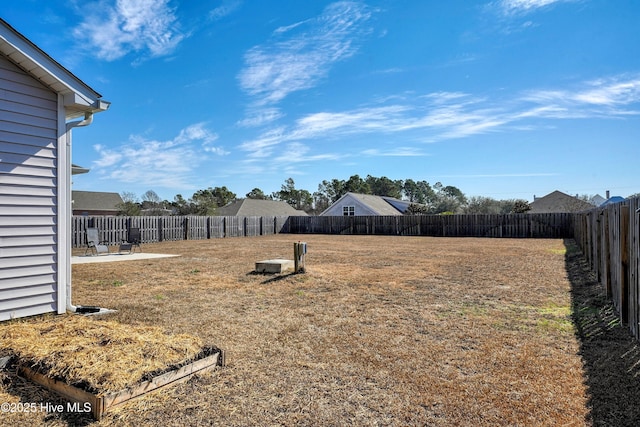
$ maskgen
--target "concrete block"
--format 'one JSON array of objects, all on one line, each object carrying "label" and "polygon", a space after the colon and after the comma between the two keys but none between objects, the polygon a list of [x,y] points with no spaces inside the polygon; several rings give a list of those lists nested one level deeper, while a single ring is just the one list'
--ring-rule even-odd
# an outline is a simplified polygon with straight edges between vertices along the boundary
[{"label": "concrete block", "polygon": [[287,270],[294,270],[294,260],[278,259],[273,259],[271,260],[265,260],[256,262],[255,271],[261,273],[281,273]]}]

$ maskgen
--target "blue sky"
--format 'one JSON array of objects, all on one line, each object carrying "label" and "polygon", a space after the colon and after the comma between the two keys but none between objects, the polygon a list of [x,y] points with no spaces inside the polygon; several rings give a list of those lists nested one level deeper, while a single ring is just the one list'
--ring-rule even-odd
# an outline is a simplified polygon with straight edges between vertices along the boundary
[{"label": "blue sky", "polygon": [[4,0],[1,15],[6,21],[112,103],[110,110],[96,116],[92,126],[74,130],[73,162],[91,169],[91,173],[74,177],[74,189],[136,193],[139,197],[149,189],[170,201],[178,193],[187,198],[200,189],[224,185],[241,197],[257,186],[266,193],[276,192],[289,176],[298,187],[314,193],[322,179],[347,179],[352,175],[422,180],[456,186],[469,196],[530,200],[556,190],[572,194],[628,195],[640,192],[640,30],[640,2],[633,0],[403,0],[348,1],[136,0],[62,1]]}]

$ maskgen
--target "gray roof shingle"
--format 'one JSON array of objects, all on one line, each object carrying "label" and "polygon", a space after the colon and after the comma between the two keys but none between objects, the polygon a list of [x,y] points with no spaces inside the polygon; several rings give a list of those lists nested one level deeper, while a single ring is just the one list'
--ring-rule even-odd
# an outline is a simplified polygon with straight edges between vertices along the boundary
[{"label": "gray roof shingle", "polygon": [[235,201],[217,209],[216,215],[221,216],[307,216],[306,212],[295,209],[285,202],[281,201],[254,199],[247,198]]}]

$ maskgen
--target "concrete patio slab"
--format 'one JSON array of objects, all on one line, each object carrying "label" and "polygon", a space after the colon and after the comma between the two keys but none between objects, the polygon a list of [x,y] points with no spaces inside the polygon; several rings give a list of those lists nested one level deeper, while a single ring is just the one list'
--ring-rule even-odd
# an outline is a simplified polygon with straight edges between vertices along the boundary
[{"label": "concrete patio slab", "polygon": [[71,264],[99,263],[114,262],[130,261],[163,258],[180,256],[181,255],[169,254],[137,253],[124,254],[112,253],[107,255],[91,256],[71,256]]}]

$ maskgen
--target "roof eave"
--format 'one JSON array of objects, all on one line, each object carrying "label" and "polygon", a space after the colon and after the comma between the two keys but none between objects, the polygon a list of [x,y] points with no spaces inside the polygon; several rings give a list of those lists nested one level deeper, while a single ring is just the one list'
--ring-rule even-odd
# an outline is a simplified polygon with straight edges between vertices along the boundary
[{"label": "roof eave", "polygon": [[67,119],[78,117],[87,112],[94,113],[104,111],[109,108],[110,103],[101,99],[101,95],[52,58],[45,52],[29,40],[0,17],[0,53],[6,56],[11,61],[30,75],[55,92],[63,95]]}]

